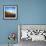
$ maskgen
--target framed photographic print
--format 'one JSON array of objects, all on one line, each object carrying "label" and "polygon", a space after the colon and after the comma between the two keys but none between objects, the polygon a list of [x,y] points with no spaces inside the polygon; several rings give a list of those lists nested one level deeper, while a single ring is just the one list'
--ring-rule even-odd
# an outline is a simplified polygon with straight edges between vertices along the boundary
[{"label": "framed photographic print", "polygon": [[4,17],[3,15],[4,19],[17,19],[17,6],[15,5],[6,5],[3,7],[3,11]]}]

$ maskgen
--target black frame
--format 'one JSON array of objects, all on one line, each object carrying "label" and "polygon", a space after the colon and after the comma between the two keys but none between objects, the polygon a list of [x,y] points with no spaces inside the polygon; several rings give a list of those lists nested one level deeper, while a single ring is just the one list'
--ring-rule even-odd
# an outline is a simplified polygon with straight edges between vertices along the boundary
[{"label": "black frame", "polygon": [[[17,20],[18,18],[18,5],[3,5],[3,19],[6,20]],[[5,7],[11,7],[12,6],[16,8],[16,17],[14,18],[8,17],[10,18],[6,17],[5,16]]]}]

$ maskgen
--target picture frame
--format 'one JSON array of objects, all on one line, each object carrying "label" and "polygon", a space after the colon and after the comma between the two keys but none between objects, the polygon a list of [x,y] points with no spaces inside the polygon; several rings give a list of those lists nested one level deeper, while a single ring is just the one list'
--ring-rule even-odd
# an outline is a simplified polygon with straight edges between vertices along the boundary
[{"label": "picture frame", "polygon": [[17,5],[4,5],[3,8],[3,19],[13,20],[18,18],[16,17],[18,16],[17,13],[18,12],[17,9]]}]

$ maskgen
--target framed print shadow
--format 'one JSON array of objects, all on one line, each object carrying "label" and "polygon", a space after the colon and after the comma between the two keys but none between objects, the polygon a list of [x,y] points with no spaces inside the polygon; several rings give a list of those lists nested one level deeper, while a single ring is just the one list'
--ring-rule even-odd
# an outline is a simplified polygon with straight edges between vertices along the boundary
[{"label": "framed print shadow", "polygon": [[3,8],[3,18],[6,19],[17,19],[17,6],[15,5],[4,5]]}]

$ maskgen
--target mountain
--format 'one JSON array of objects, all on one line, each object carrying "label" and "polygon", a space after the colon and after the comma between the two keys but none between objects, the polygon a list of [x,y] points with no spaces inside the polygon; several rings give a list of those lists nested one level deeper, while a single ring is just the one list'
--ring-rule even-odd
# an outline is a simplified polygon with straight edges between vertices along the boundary
[{"label": "mountain", "polygon": [[5,17],[16,17],[16,14],[15,14],[8,12],[5,11]]}]

